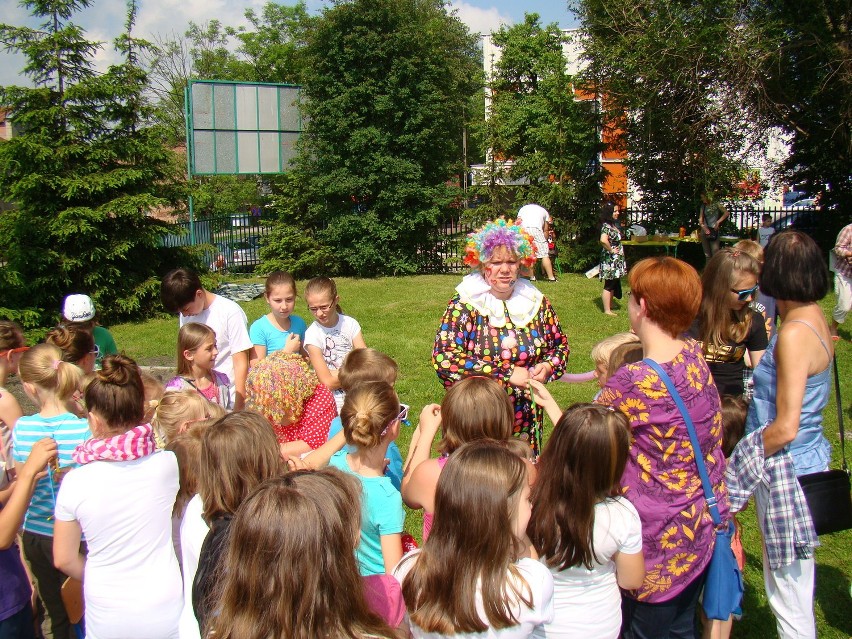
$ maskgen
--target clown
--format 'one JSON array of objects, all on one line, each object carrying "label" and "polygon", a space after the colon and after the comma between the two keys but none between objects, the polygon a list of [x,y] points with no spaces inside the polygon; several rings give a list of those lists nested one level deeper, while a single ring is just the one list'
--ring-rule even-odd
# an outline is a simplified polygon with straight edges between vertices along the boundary
[{"label": "clown", "polygon": [[474,270],[462,280],[444,315],[435,340],[432,361],[440,380],[448,387],[464,378],[477,375],[493,377],[503,385],[513,401],[515,413],[514,435],[529,444],[537,457],[541,448],[543,410],[531,401],[528,381],[533,379],[543,383],[560,377],[564,374],[569,352],[567,338],[549,301],[525,279],[519,279],[519,269],[535,262],[532,237],[524,229],[501,218],[486,225],[468,237],[464,262]]}]

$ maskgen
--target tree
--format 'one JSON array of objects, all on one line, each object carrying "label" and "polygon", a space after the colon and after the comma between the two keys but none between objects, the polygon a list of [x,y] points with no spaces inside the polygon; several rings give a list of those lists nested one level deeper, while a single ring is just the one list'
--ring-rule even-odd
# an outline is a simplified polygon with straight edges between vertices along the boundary
[{"label": "tree", "polygon": [[481,86],[481,65],[476,40],[456,17],[449,14],[442,0],[340,0],[322,14],[310,32],[306,48],[303,109],[306,119],[292,190],[284,206],[287,217],[296,212],[308,225],[320,229],[316,237],[327,246],[334,246],[343,271],[364,275],[415,272],[421,259],[418,248],[459,193],[447,183],[460,170],[462,135],[468,101]]},{"label": "tree", "polygon": [[157,248],[168,227],[147,214],[170,203],[176,195],[170,191],[172,156],[154,130],[146,126],[147,108],[143,99],[146,77],[137,59],[145,43],[130,36],[137,6],[129,3],[125,33],[114,42],[124,61],[98,76],[90,63],[101,45],[83,39],[81,30],[71,22],[72,15],[89,4],[89,0],[27,1],[33,15],[44,21],[39,30],[0,24],[0,37],[9,48],[20,51],[27,57],[26,73],[35,81],[35,88],[3,87],[0,102],[10,106],[20,135],[0,145],[0,197],[16,203],[16,208],[0,217],[2,232],[8,239],[5,267],[21,285],[3,292],[11,307],[36,312],[44,325],[54,320],[64,294],[74,291],[91,294],[104,317],[113,320],[150,312],[158,289],[158,275],[170,266],[169,253]]},{"label": "tree", "polygon": [[[556,24],[541,26],[538,14],[527,14],[523,23],[509,27],[503,26],[493,34],[493,42],[500,52],[489,87],[491,102],[485,127],[490,166],[487,172],[489,203],[486,208],[489,214],[512,213],[522,204],[533,201],[545,206],[553,216],[563,235],[586,238],[596,219],[590,219],[588,202],[598,200],[600,174],[595,160],[598,147],[593,103],[575,100],[575,79],[567,71],[568,62],[564,50],[567,37]],[[508,188],[499,186],[506,177],[514,181],[527,182],[526,186]],[[510,192],[508,201],[493,206],[501,194],[497,191]],[[504,164],[499,159],[512,160],[511,168],[502,176]]]},{"label": "tree", "polygon": [[698,196],[708,190],[725,197],[745,169],[744,156],[762,142],[760,131],[744,112],[738,95],[726,84],[720,71],[724,66],[734,0],[700,0],[696,2],[677,2],[673,0],[580,0],[574,6],[588,35],[585,48],[589,64],[586,82],[604,95],[605,118],[624,129],[629,175],[642,191],[643,203],[657,212],[657,222],[674,225],[696,220]]},{"label": "tree", "polygon": [[767,129],[778,127],[790,136],[791,153],[783,168],[788,181],[806,183],[815,193],[830,187],[823,195],[825,204],[838,203],[847,221],[852,211],[852,107],[852,6],[849,2],[797,3],[763,0],[741,3],[730,26],[730,42],[728,64],[723,70],[726,79],[741,97],[752,119]]}]

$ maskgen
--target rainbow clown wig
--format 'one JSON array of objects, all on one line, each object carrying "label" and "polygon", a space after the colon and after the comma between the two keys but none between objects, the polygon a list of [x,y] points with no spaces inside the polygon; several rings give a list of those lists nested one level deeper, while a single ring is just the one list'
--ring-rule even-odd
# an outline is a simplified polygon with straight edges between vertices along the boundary
[{"label": "rainbow clown wig", "polygon": [[315,373],[300,355],[287,353],[281,350],[262,359],[250,369],[246,383],[246,408],[259,412],[276,426],[289,425],[296,422],[301,418],[305,404],[314,394],[319,383]]},{"label": "rainbow clown wig", "polygon": [[503,217],[493,221],[489,221],[479,230],[468,235],[465,251],[464,263],[472,268],[477,269],[490,259],[495,249],[499,247],[504,247],[517,256],[523,265],[529,267],[535,263],[534,242],[533,238],[523,227],[507,222]]}]

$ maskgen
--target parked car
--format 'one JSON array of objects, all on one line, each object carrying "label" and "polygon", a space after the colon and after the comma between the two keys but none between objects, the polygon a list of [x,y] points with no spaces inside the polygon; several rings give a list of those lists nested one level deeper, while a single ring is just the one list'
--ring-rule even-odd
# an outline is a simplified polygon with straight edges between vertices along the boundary
[{"label": "parked car", "polygon": [[805,198],[796,201],[790,208],[795,209],[808,209],[819,208],[819,204],[815,198]]},{"label": "parked car", "polygon": [[260,238],[256,236],[252,236],[242,240],[238,241],[233,244],[233,250],[231,262],[232,268],[236,269],[240,268],[252,268],[258,264],[260,260],[259,252],[260,246]]}]

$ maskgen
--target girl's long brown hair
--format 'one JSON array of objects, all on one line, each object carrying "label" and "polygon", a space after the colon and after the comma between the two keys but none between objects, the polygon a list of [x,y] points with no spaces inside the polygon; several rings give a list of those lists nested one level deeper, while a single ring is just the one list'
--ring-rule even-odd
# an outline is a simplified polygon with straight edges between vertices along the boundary
[{"label": "girl's long brown hair", "polygon": [[714,255],[707,264],[702,275],[702,284],[703,292],[698,317],[701,342],[718,347],[729,342],[742,342],[751,330],[752,312],[748,305],[739,310],[731,310],[729,303],[730,294],[736,280],[740,275],[749,273],[758,278],[760,271],[760,267],[756,260],[747,253],[726,247]]},{"label": "girl's long brown hair", "polygon": [[593,404],[574,404],[563,413],[539,459],[537,477],[532,492],[532,514],[527,531],[534,547],[549,567],[562,570],[583,564],[590,571],[596,559],[593,548],[593,536],[595,504],[618,493],[628,454],[629,442],[629,427],[627,419],[621,412]]},{"label": "girl's long brown hair", "polygon": [[[411,621],[425,631],[446,634],[482,632],[489,628],[500,629],[518,625],[513,609],[519,603],[533,607],[531,590],[514,564],[518,556],[519,542],[514,533],[514,518],[521,491],[529,479],[525,462],[510,450],[506,442],[485,439],[463,445],[450,456],[438,480],[435,501],[434,523],[430,534],[410,571],[403,580],[402,590]],[[476,606],[478,590],[481,594],[487,623],[481,618]]]},{"label": "girl's long brown hair", "polygon": [[263,482],[240,506],[231,525],[229,543],[222,562],[223,571],[216,616],[211,616],[210,626],[204,634],[219,639],[314,639],[318,637],[360,639],[367,636],[391,638],[399,636],[366,604],[354,552],[360,528],[360,485],[356,479],[331,468],[318,471],[300,471]]}]

